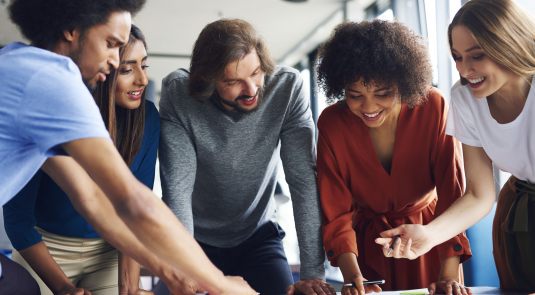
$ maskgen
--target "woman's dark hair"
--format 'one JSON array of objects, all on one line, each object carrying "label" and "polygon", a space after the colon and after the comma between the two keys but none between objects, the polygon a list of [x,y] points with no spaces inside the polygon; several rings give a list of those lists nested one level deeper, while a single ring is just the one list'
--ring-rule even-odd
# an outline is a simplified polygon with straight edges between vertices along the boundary
[{"label": "woman's dark hair", "polygon": [[201,101],[208,99],[214,92],[216,83],[224,77],[224,72],[227,64],[242,59],[248,54],[255,50],[259,57],[261,64],[261,68],[267,76],[271,75],[274,71],[276,64],[272,58],[269,48],[266,42],[258,32],[248,22],[237,19],[221,19],[207,25],[201,32],[194,45],[190,67],[190,76],[188,84],[188,91],[189,95]]},{"label": "woman's dark hair", "polygon": [[[119,152],[126,163],[130,166],[135,157],[141,148],[145,122],[145,91],[142,93],[140,106],[134,110],[127,109],[117,105],[115,99],[117,80],[120,69],[112,69],[108,78],[105,82],[97,84],[97,87],[93,94],[95,101],[98,106],[107,129]],[[132,24],[129,40],[127,44],[119,49],[119,54],[121,62],[129,56],[136,42],[142,42],[146,50],[147,48],[144,36],[137,26]]]},{"label": "woman's dark hair", "polygon": [[328,103],[339,101],[345,99],[345,87],[361,79],[366,87],[371,82],[384,86],[397,86],[401,101],[406,103],[411,108],[424,102],[432,82],[432,70],[427,47],[423,39],[401,23],[378,20],[370,21],[364,21],[359,23],[346,21],[336,27],[331,35],[330,39],[320,47],[318,54],[318,64],[316,68],[319,87],[323,89],[326,94]]},{"label": "woman's dark hair", "polygon": [[8,10],[12,22],[18,26],[25,37],[31,41],[32,45],[49,50],[61,37],[65,30],[72,30],[78,28],[83,35],[86,30],[98,24],[106,23],[111,13],[125,11],[130,12],[132,16],[141,10],[146,0],[11,0]]}]

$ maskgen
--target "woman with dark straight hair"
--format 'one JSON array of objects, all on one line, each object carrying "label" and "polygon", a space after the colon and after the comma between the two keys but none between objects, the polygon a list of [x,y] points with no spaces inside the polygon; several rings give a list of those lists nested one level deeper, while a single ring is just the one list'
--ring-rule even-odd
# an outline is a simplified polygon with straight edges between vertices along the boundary
[{"label": "woman with dark straight hair", "polygon": [[[42,294],[72,294],[79,292],[96,295],[127,294],[133,295],[152,294],[139,288],[139,264],[130,258],[122,254],[100,237],[84,218],[76,211],[66,194],[47,174],[40,170],[16,197],[4,206],[5,225],[7,233],[14,247],[13,260],[25,267],[38,282]],[[120,64],[118,70],[112,70],[105,82],[99,83],[94,93],[94,97],[111,137],[124,160],[129,166],[136,178],[150,188],[153,186],[159,134],[159,114],[152,102],[146,102],[144,89],[148,83],[146,45],[143,34],[136,26],[132,25],[128,44],[119,50]]]}]

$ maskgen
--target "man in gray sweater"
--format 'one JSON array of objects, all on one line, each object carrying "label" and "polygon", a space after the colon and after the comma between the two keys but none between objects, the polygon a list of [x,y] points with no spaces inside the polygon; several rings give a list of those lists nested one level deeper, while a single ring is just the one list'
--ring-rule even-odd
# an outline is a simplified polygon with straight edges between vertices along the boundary
[{"label": "man in gray sweater", "polygon": [[[200,34],[194,46],[190,72],[184,69],[175,70],[163,80],[160,108],[161,124],[160,155],[161,177],[164,201],[194,236],[213,263],[227,275],[241,275],[259,294],[335,294],[331,286],[324,281],[324,255],[321,236],[321,211],[316,182],[316,161],[314,141],[314,125],[302,79],[295,69],[275,66],[266,43],[250,24],[244,21],[223,19],[207,25]],[[277,165],[281,158],[292,198],[301,259],[300,281],[294,284],[282,244],[284,232],[275,222],[276,210],[273,196],[278,172]]]}]

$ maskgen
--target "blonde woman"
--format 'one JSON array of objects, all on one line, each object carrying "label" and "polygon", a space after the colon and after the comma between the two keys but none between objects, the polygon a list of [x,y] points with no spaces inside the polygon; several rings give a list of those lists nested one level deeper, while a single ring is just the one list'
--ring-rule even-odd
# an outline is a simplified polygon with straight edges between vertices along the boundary
[{"label": "blonde woman", "polygon": [[535,118],[535,93],[531,87],[535,70],[535,19],[512,0],[472,0],[465,4],[455,16],[448,30],[450,49],[461,78],[451,89],[452,100],[446,131],[463,143],[467,187],[465,195],[439,217],[427,225],[404,225],[381,234],[384,238],[376,241],[386,246],[394,235],[402,235],[402,244],[395,246],[396,257],[413,259],[425,253],[434,246],[447,240],[476,223],[489,213],[495,201],[495,194],[492,164],[512,175],[500,192],[493,227],[493,251],[502,289],[511,289],[531,292],[535,291],[535,209]]}]

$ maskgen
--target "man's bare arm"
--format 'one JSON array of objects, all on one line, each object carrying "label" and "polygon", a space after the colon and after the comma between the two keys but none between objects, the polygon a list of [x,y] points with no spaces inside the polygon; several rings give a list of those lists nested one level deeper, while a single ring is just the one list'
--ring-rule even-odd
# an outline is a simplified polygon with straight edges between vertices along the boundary
[{"label": "man's bare arm", "polygon": [[169,289],[176,294],[184,295],[197,293],[183,291],[188,290],[188,286],[197,284],[181,272],[166,263],[153,254],[140,242],[117,214],[111,202],[86,172],[73,158],[66,156],[57,156],[47,160],[42,168],[62,189],[69,197],[74,207],[92,226],[99,234],[103,238],[118,249],[126,249],[125,255],[137,261],[165,282]]},{"label": "man's bare arm", "polygon": [[[160,258],[201,284],[205,289],[214,294],[256,294],[245,282],[241,283],[224,277],[222,273],[213,265],[193,238],[168,208],[153,194],[151,190],[141,183],[134,177],[113,145],[109,140],[101,138],[89,138],[69,142],[62,145],[65,150],[79,163],[104,192],[118,215],[146,248]],[[118,239],[106,237],[104,232],[103,237],[118,249],[142,264],[140,253],[141,249],[131,250],[133,247]],[[70,184],[79,180],[74,177],[67,177],[74,172],[57,167],[54,171],[45,171],[52,174],[58,173],[63,174]],[[102,222],[94,227],[97,232],[103,232],[104,228],[111,231],[117,224]],[[81,213],[91,225],[95,224],[95,217],[90,212],[82,213],[85,209],[81,209]],[[63,190],[69,195],[68,188],[63,187],[61,182],[54,179]],[[85,183],[82,189],[91,189],[91,185]],[[82,204],[81,208],[87,208],[92,204]],[[91,201],[82,199],[85,203]]]}]

